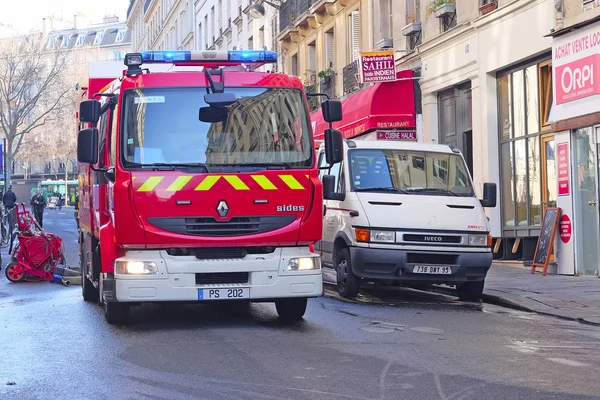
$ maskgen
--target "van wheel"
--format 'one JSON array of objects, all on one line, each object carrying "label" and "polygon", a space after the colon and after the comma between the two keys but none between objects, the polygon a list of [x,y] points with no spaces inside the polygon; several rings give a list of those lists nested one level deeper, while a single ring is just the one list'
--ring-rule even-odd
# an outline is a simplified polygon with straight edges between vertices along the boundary
[{"label": "van wheel", "polygon": [[338,292],[342,297],[353,298],[358,295],[360,286],[360,280],[353,274],[350,256],[349,248],[344,248],[337,253],[336,261],[337,285]]},{"label": "van wheel", "polygon": [[474,302],[478,302],[481,298],[483,293],[485,280],[474,282],[468,282],[460,284],[459,283],[456,287],[460,301]]},{"label": "van wheel", "polygon": [[298,321],[302,319],[305,313],[307,305],[307,298],[290,298],[288,299],[277,300],[275,303],[278,314],[282,320],[287,321]]},{"label": "van wheel", "polygon": [[112,302],[105,302],[104,307],[105,319],[109,324],[120,325],[124,325],[128,323],[130,311],[130,305],[126,303]]}]

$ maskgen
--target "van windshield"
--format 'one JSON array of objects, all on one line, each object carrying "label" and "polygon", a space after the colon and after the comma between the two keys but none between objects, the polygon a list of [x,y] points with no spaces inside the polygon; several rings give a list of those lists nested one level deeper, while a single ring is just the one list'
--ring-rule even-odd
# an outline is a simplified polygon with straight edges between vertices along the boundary
[{"label": "van windshield", "polygon": [[225,91],[235,93],[238,99],[234,104],[228,106],[224,120],[205,122],[199,120],[199,108],[208,106],[204,100],[207,90],[203,87],[159,87],[127,90],[124,94],[122,113],[121,146],[121,159],[124,168],[131,169],[166,165],[176,168],[182,168],[198,165],[206,166],[217,165],[226,168],[240,165],[285,168],[302,168],[311,167],[313,162],[312,135],[303,95],[300,90],[291,88],[239,87],[226,87]]},{"label": "van windshield", "polygon": [[356,149],[350,151],[351,184],[353,191],[388,192],[393,192],[420,195],[436,195],[470,197],[475,195],[467,168],[461,156],[456,154],[386,149]]}]

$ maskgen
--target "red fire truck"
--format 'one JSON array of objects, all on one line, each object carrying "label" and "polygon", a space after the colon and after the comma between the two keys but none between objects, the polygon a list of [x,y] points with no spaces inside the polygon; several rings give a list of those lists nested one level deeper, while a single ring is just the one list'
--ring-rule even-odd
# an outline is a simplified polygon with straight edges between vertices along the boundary
[{"label": "red fire truck", "polygon": [[[253,71],[254,67],[277,62],[277,53],[261,51],[151,51],[127,54],[119,76],[90,75],[86,99],[79,102],[78,160],[80,164],[79,210],[83,299],[103,304],[106,320],[112,324],[127,324],[131,306],[151,302],[204,302],[220,300],[238,300],[254,302],[274,302],[281,319],[298,320],[304,316],[308,298],[321,296],[323,291],[321,263],[312,246],[322,235],[323,196],[334,194],[334,181],[328,177],[321,182],[315,159],[314,144],[306,98],[300,79],[283,74]],[[325,131],[328,164],[334,164],[342,160],[342,135],[331,127]],[[329,122],[342,120],[341,103],[327,98],[321,104]]]}]

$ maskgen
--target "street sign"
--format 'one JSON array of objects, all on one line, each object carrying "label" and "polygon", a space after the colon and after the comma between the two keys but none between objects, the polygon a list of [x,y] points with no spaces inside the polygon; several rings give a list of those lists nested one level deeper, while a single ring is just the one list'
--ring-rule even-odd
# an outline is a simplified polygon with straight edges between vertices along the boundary
[{"label": "street sign", "polygon": [[378,51],[365,51],[361,52],[361,75],[362,83],[388,82],[397,81],[394,50],[380,50]]}]

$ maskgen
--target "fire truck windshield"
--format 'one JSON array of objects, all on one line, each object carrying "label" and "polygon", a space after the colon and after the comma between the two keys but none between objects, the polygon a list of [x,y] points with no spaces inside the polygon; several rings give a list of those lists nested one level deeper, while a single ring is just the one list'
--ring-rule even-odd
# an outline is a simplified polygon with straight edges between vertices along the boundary
[{"label": "fire truck windshield", "polygon": [[199,108],[208,107],[203,98],[207,92],[205,87],[154,88],[130,89],[124,92],[121,137],[121,161],[124,168],[129,169],[147,168],[153,165],[168,165],[184,168],[195,164],[206,166],[217,165],[226,167],[235,165],[282,166],[289,168],[305,168],[313,166],[313,155],[310,123],[302,92],[298,89],[275,87],[226,87],[225,92],[235,93],[238,100],[229,106],[226,118],[223,122],[203,122],[199,120]]}]

